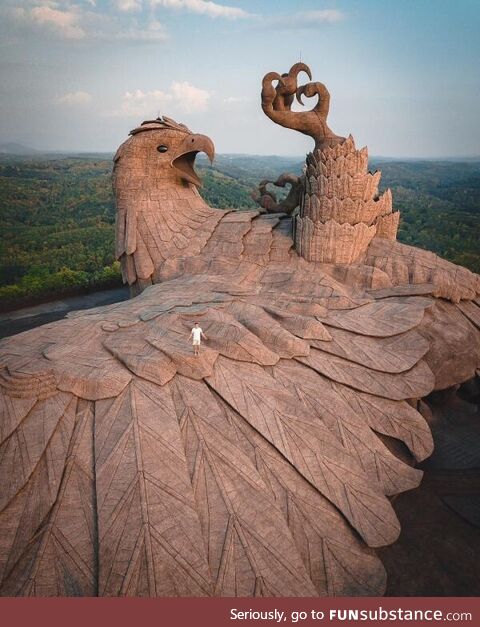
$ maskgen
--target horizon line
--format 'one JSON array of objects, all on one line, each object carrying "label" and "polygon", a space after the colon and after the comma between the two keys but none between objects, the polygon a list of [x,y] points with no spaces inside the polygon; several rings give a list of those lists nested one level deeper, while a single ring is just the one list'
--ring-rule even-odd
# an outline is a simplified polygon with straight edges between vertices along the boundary
[{"label": "horizon line", "polygon": [[[91,150],[47,149],[33,148],[25,146],[16,142],[2,142],[5,144],[17,144],[19,148],[24,148],[26,152],[2,151],[0,142],[0,156],[27,157],[54,155],[114,155],[117,149],[105,150]],[[476,154],[471,154],[427,156],[399,155],[390,154],[386,155],[382,154],[370,154],[369,159],[401,160],[418,161],[471,160],[480,160],[480,153]],[[304,160],[307,153],[303,155],[299,154],[252,153],[236,152],[220,152],[215,156],[239,156],[271,158],[283,158]],[[201,160],[204,155],[200,155]]]}]

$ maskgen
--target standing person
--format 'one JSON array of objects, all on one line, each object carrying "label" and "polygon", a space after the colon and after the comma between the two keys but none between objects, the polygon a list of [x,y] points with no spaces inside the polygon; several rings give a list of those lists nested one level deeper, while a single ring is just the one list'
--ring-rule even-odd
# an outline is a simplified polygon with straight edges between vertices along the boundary
[{"label": "standing person", "polygon": [[201,342],[201,338],[207,340],[207,338],[204,334],[202,330],[198,325],[198,322],[195,322],[194,326],[191,330],[190,337],[192,340],[194,355],[198,355]]}]

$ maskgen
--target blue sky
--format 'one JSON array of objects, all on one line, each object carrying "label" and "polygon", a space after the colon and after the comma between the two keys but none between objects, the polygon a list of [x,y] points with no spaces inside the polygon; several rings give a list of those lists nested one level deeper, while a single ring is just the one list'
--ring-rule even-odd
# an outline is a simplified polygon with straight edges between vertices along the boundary
[{"label": "blue sky", "polygon": [[112,151],[126,138],[128,131],[143,120],[162,113],[188,124],[193,130],[207,134],[214,140],[218,152],[299,155],[312,148],[310,139],[272,124],[259,109],[261,78],[268,71],[284,72],[300,58],[311,66],[315,79],[324,82],[331,92],[330,127],[340,135],[353,134],[358,145],[368,145],[371,154],[390,156],[441,156],[480,155],[480,2],[476,0],[334,0],[327,1],[179,0],[2,0],[0,8],[0,142],[15,141],[37,148],[88,151]]}]

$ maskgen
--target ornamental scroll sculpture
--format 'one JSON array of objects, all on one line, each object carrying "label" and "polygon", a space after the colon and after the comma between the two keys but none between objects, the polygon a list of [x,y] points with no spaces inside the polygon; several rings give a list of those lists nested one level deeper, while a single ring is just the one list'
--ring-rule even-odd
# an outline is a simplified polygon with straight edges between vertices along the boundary
[{"label": "ornamental scroll sculpture", "polygon": [[[265,75],[262,82],[261,102],[264,113],[277,124],[295,130],[312,137],[315,141],[315,149],[322,149],[328,146],[333,146],[346,139],[337,135],[327,126],[327,119],[330,103],[330,95],[325,85],[319,82],[312,82],[299,86],[297,80],[300,72],[305,72],[311,80],[312,75],[309,67],[303,63],[295,63],[288,72],[281,75],[275,72],[270,72]],[[290,111],[295,98],[303,106],[302,96],[309,98],[317,96],[318,100],[312,110],[298,112]],[[273,81],[277,81],[277,86],[273,87]]]}]

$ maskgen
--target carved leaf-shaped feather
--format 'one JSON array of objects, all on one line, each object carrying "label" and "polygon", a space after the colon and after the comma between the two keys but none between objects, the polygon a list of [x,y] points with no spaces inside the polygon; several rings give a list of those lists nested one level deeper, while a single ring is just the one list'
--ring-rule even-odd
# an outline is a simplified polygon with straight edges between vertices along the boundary
[{"label": "carved leaf-shaped feather", "polygon": [[274,446],[303,476],[340,509],[369,545],[378,546],[388,542],[397,537],[399,530],[398,522],[388,501],[368,483],[359,465],[324,425],[305,406],[299,411],[298,401],[286,390],[279,390],[274,379],[258,366],[234,363],[224,358],[219,358],[215,365],[214,374],[206,379],[221,396]]},{"label": "carved leaf-shaped feather", "polygon": [[201,531],[186,467],[185,454],[180,440],[178,426],[169,390],[144,381],[134,381],[114,400],[98,401],[95,409],[96,469],[99,546],[99,595],[168,596],[184,595],[201,596],[211,594],[211,581],[202,543]]},{"label": "carved leaf-shaped feather", "polygon": [[227,414],[205,384],[177,377],[174,390],[175,405],[181,427],[196,501],[208,554],[210,568],[215,581],[215,594],[255,595],[257,580],[262,580],[263,594],[304,596],[315,594],[315,589],[305,570],[304,564],[297,552],[283,515],[276,507],[263,480],[251,460],[241,449]]},{"label": "carved leaf-shaped feather", "polygon": [[[418,485],[422,473],[396,457],[376,434],[384,434],[404,442],[418,461],[432,452],[432,437],[423,417],[405,401],[430,393],[435,381],[430,369],[433,326],[426,334],[423,314],[433,300],[395,294],[375,302],[363,292],[354,292],[318,270],[309,274],[300,260],[267,265],[194,257],[176,267],[186,274],[152,287],[132,301],[73,315],[69,320],[28,333],[28,345],[20,338],[6,340],[0,363],[1,458],[5,478],[0,515],[0,590],[2,594],[43,595],[132,595],[143,596],[383,594],[386,573],[372,548],[392,543],[400,529],[388,497]],[[194,320],[199,322],[208,338],[195,358],[188,335]],[[222,246],[241,249],[236,235],[230,243],[225,229]],[[242,216],[237,225],[242,234],[252,218]],[[473,327],[455,307],[469,329]],[[433,308],[424,319],[435,317]]]},{"label": "carved leaf-shaped feather", "polygon": [[[34,536],[33,541],[29,542],[12,570],[5,579],[1,592],[8,595],[47,596],[94,596],[98,593],[97,586],[97,551],[93,446],[93,423],[94,419],[93,404],[87,401],[78,401],[75,424],[69,447],[64,469],[54,503],[47,517]],[[33,491],[27,490],[35,503],[38,498],[34,488],[42,488],[42,484],[35,485],[34,477],[32,483]],[[19,528],[20,534],[25,530]]]},{"label": "carved leaf-shaped feather", "polygon": [[0,512],[0,589],[3,594],[17,594],[23,585],[12,575],[17,564],[29,550],[31,541],[47,522],[57,498],[62,480],[75,422],[77,399],[68,394],[60,393],[45,400],[39,400],[20,425],[20,431],[15,431],[2,443],[3,453],[0,462],[0,473],[4,482],[9,482],[2,494],[2,508]]}]

